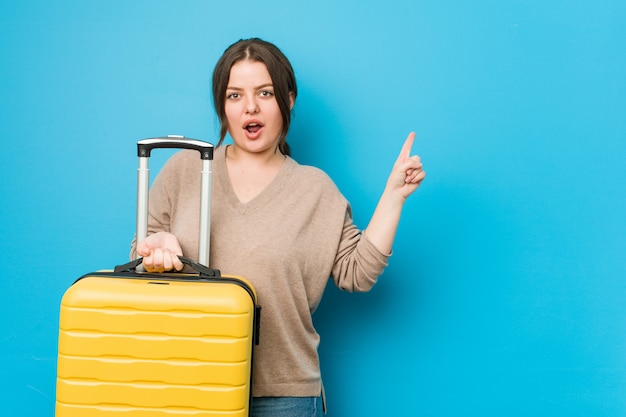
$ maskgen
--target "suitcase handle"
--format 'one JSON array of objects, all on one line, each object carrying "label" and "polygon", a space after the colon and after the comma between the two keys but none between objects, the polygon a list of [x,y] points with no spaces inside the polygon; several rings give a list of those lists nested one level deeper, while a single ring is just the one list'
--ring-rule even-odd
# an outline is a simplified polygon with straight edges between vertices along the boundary
[{"label": "suitcase handle", "polygon": [[166,137],[151,138],[138,141],[138,157],[150,157],[153,149],[165,148],[186,149],[196,150],[200,152],[200,156],[202,160],[213,160],[213,145],[206,142],[185,137],[181,135],[169,135]]},{"label": "suitcase handle", "polygon": [[[190,266],[194,271],[198,272],[199,276],[202,277],[220,278],[222,273],[218,270],[209,268],[188,258],[179,255],[179,258],[183,264]],[[137,272],[137,267],[141,265],[143,258],[139,258],[122,265],[115,266],[114,271],[115,273],[130,272]]]},{"label": "suitcase handle", "polygon": [[144,139],[137,142],[137,146],[139,159],[137,197],[136,241],[139,242],[147,237],[148,227],[149,161],[150,154],[153,149],[162,148],[189,149],[199,151],[202,162],[200,200],[200,220],[198,263],[209,266],[210,240],[211,182],[213,152],[214,146],[210,143],[177,135],[167,135],[169,136]]}]

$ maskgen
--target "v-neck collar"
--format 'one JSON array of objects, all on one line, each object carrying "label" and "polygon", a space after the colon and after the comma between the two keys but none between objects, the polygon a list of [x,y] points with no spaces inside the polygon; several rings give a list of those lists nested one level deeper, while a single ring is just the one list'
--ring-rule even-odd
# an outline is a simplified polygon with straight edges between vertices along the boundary
[{"label": "v-neck collar", "polygon": [[243,213],[248,210],[253,210],[266,204],[271,203],[277,194],[278,190],[283,186],[296,162],[287,155],[285,160],[275,177],[272,180],[262,191],[249,201],[244,203],[240,201],[235,192],[228,172],[226,160],[226,145],[216,148],[213,169],[216,175],[213,177],[219,180],[223,192],[223,196],[231,207],[241,213]]}]

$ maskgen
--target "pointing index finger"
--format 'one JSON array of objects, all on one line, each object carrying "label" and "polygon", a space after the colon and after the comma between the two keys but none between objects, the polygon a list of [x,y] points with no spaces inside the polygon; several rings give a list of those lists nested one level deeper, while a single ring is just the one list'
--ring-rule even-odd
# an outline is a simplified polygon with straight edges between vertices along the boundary
[{"label": "pointing index finger", "polygon": [[405,161],[409,159],[416,134],[412,131],[407,137],[403,145],[398,158],[399,161]]}]

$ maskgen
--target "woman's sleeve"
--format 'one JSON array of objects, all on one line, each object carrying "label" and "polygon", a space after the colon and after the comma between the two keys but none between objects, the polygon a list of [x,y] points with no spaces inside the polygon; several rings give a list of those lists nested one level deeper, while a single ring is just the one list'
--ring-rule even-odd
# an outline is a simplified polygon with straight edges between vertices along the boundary
[{"label": "woman's sleeve", "polygon": [[342,234],[336,256],[332,271],[332,276],[334,281],[338,288],[351,292],[362,292],[369,291],[373,286],[388,264],[388,260],[391,254],[383,254],[370,242],[366,235],[359,230],[353,222],[349,205],[345,215]]}]

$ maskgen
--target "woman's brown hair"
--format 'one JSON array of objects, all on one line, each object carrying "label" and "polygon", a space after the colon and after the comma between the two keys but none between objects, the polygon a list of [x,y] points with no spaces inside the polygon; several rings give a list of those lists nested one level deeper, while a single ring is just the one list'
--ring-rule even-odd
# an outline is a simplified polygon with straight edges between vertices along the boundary
[{"label": "woman's brown hair", "polygon": [[226,97],[226,92],[232,66],[236,63],[245,60],[249,60],[265,64],[273,83],[275,97],[281,113],[283,122],[282,129],[279,139],[279,150],[285,155],[290,155],[290,148],[286,141],[291,119],[291,109],[292,105],[290,93],[294,103],[297,95],[297,86],[293,69],[289,61],[279,48],[269,42],[256,38],[239,40],[227,48],[214,69],[212,83],[213,103],[220,122],[220,138],[217,147],[223,143],[228,128],[224,105]]}]

